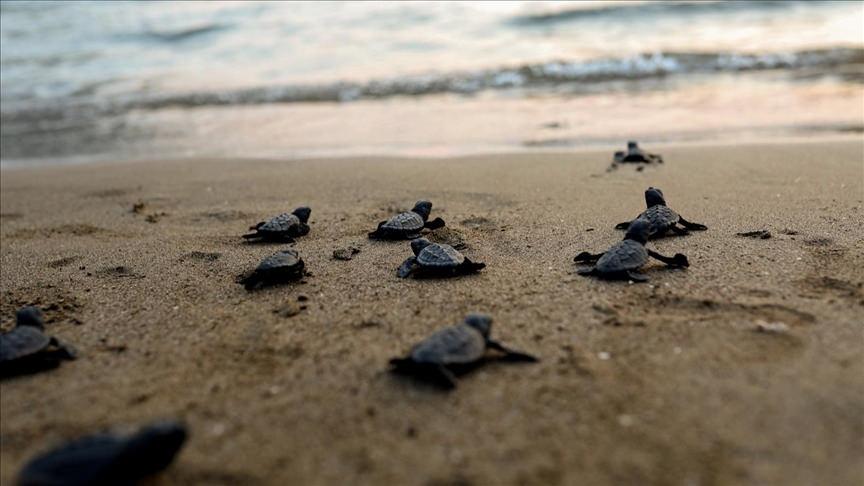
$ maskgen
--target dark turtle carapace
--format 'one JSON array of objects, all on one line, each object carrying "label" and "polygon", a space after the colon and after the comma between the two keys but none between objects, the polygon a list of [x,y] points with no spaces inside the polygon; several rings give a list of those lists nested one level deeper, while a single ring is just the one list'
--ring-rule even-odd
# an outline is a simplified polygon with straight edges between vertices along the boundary
[{"label": "dark turtle carapace", "polygon": [[151,424],[130,435],[123,435],[106,433],[87,436],[70,441],[32,459],[21,471],[18,478],[18,486],[57,485],[71,486],[100,485],[131,485],[168,467],[185,442],[187,435],[186,427],[180,422],[169,421]]},{"label": "dark turtle carapace", "polygon": [[75,359],[76,353],[73,348],[44,333],[44,321],[41,311],[36,307],[24,307],[17,312],[16,319],[16,327],[0,336],[0,376],[10,376],[33,373],[57,367],[62,361]]},{"label": "dark turtle carapace", "polygon": [[390,362],[395,372],[411,375],[449,389],[456,387],[456,375],[466,372],[480,365],[487,360],[488,351],[493,350],[499,353],[499,359],[507,361],[536,362],[537,358],[528,354],[512,350],[491,339],[490,335],[492,320],[490,316],[479,314],[471,314],[461,323],[439,330],[414,346],[405,357],[391,359]]},{"label": "dark turtle carapace", "polygon": [[291,213],[283,213],[265,222],[260,222],[256,225],[250,228],[255,232],[243,235],[243,239],[262,241],[293,242],[295,237],[303,236],[309,233],[310,228],[307,224],[312,210],[308,207],[299,207]]},{"label": "dark turtle carapace", "polygon": [[471,261],[450,245],[433,243],[424,238],[419,238],[411,241],[410,245],[414,255],[405,260],[399,268],[397,273],[400,278],[406,278],[412,275],[416,277],[449,277],[473,273],[485,268],[485,263]]},{"label": "dark turtle carapace", "polygon": [[247,290],[251,290],[266,286],[284,283],[302,278],[305,274],[305,264],[297,251],[291,248],[280,251],[266,258],[250,273],[241,278],[238,282],[243,284]]},{"label": "dark turtle carapace", "polygon": [[646,164],[663,163],[663,158],[658,154],[649,153],[641,149],[636,141],[628,141],[626,151],[615,151],[613,158],[613,164],[629,163]]},{"label": "dark turtle carapace", "polygon": [[[651,239],[661,237],[665,235],[670,231],[680,235],[688,234],[688,230],[693,230],[700,231],[707,230],[707,226],[697,223],[692,223],[686,220],[673,210],[667,206],[662,192],[659,188],[649,187],[645,192],[645,197],[647,209],[639,215],[636,219],[642,219],[648,221],[648,238]],[[632,222],[623,222],[615,226],[616,229],[627,229]]]},{"label": "dark turtle carapace", "polygon": [[685,255],[678,253],[671,257],[664,256],[644,247],[648,237],[649,222],[638,218],[630,224],[624,239],[611,247],[605,253],[593,254],[582,252],[573,259],[577,263],[595,263],[592,267],[578,270],[579,275],[594,275],[606,279],[631,280],[635,282],[645,282],[649,278],[636,271],[648,262],[649,256],[675,267],[689,267],[689,262]]},{"label": "dark turtle carapace", "polygon": [[432,206],[431,202],[422,200],[417,202],[412,210],[398,214],[386,221],[380,222],[376,230],[368,234],[370,239],[389,240],[415,239],[419,237],[421,232],[424,228],[433,230],[445,226],[445,222],[440,218],[429,221]]}]

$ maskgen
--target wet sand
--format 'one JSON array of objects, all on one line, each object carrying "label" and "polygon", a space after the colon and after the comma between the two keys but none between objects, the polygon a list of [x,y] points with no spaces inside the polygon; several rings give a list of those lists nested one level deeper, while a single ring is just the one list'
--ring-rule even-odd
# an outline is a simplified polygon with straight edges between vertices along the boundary
[{"label": "wet sand", "polygon": [[[859,484],[864,478],[864,358],[861,315],[864,310],[864,150],[860,140],[777,145],[661,148],[667,164],[637,172],[632,166],[606,173],[610,152],[484,156],[436,160],[362,158],[301,161],[212,160],[3,170],[0,325],[9,329],[17,306],[36,303],[46,310],[49,332],[77,346],[81,358],[44,374],[5,380],[0,387],[0,482],[10,484],[24,460],[58,441],[114,424],[136,424],[160,417],[184,418],[192,429],[191,441],[157,484],[407,484],[411,485],[572,484]],[[494,315],[493,335],[508,345],[539,355],[541,363],[528,365],[493,364],[462,378],[451,394],[387,373],[387,361],[439,327],[455,323],[472,310]],[[662,187],[672,208],[710,230],[650,243],[663,254],[687,253],[691,268],[669,271],[657,262],[647,269],[651,283],[604,282],[578,276],[571,258],[582,250],[601,251],[623,236],[611,227],[641,212],[645,187]],[[489,266],[478,275],[443,281],[399,280],[394,270],[411,253],[407,243],[370,242],[365,236],[375,223],[428,197],[448,227],[431,234],[434,240],[467,245],[464,254]],[[312,274],[304,282],[248,293],[234,279],[281,246],[244,244],[239,237],[250,224],[302,204],[312,206],[312,232],[295,244]],[[333,250],[352,245],[361,250],[350,262],[333,259]],[[743,238],[735,233],[763,229],[773,233],[770,239]],[[782,332],[757,332],[758,326],[782,322]]]}]

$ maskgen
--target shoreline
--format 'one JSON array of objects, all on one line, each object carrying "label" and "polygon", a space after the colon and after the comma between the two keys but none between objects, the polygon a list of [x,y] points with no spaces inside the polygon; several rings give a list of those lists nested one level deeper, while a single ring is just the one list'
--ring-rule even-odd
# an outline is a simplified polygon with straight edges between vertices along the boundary
[{"label": "shoreline", "polygon": [[[637,172],[632,166],[607,173],[611,151],[531,152],[436,159],[375,156],[294,160],[190,160],[3,169],[0,196],[0,327],[8,329],[17,307],[30,302],[46,309],[48,332],[78,347],[81,357],[47,373],[0,382],[0,483],[11,482],[25,460],[62,439],[114,425],[135,425],[158,417],[181,417],[189,423],[192,438],[161,479],[166,484],[683,484],[855,484],[861,480],[864,368],[859,317],[864,306],[864,231],[860,222],[864,200],[864,145],[855,139],[705,146],[645,144],[645,150],[662,153],[666,163]],[[540,357],[540,364],[488,366],[462,378],[456,391],[447,395],[387,373],[387,362],[436,329],[455,323],[474,310],[493,315],[493,337]],[[611,227],[642,212],[646,187],[662,187],[670,206],[689,220],[706,224],[708,231],[650,242],[659,253],[687,253],[692,266],[682,271],[651,264],[648,284],[604,282],[576,275],[572,257],[581,250],[602,251],[623,236]],[[394,270],[410,252],[407,242],[371,243],[365,236],[377,222],[421,198],[429,198],[448,226],[431,234],[432,240],[466,245],[465,255],[488,264],[478,275],[443,281],[399,280]],[[246,245],[238,237],[252,223],[303,204],[312,206],[311,233],[295,243],[313,275],[304,283],[247,293],[234,279],[281,245]],[[361,249],[352,261],[333,260],[332,251],[350,245]],[[742,238],[736,232],[770,229],[770,240]],[[784,323],[780,333],[756,332],[760,324]]]},{"label": "shoreline", "polygon": [[[298,162],[320,160],[341,160],[348,161],[356,159],[408,160],[443,160],[482,157],[512,156],[553,155],[565,157],[569,154],[599,154],[619,150],[627,142],[623,139],[619,142],[601,142],[585,145],[526,145],[501,146],[494,148],[466,148],[445,156],[416,149],[399,152],[391,147],[382,148],[380,152],[362,152],[339,155],[322,154],[318,155],[310,154],[255,156],[216,155],[169,156],[123,159],[113,154],[79,155],[55,157],[0,160],[0,170],[5,171],[65,167],[110,167],[115,165],[142,164],[206,163],[210,161],[235,162]],[[864,126],[842,125],[842,128],[828,135],[819,130],[804,136],[794,134],[791,128],[789,134],[768,137],[758,136],[744,138],[731,136],[724,138],[643,142],[640,138],[635,139],[642,145],[653,147],[658,150],[686,147],[711,149],[744,145],[755,146],[786,144],[822,144],[856,142],[861,139]]]}]

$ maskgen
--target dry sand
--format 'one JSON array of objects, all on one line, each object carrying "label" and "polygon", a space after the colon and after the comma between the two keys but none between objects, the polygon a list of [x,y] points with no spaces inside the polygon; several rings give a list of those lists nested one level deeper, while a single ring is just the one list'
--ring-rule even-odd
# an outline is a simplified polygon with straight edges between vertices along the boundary
[{"label": "dry sand", "polygon": [[[63,439],[114,424],[135,424],[159,417],[179,416],[189,422],[193,437],[159,484],[369,484],[446,485],[535,484],[667,484],[854,485],[864,481],[864,354],[862,323],[864,267],[864,153],[858,140],[782,145],[662,148],[667,164],[638,172],[629,167],[607,174],[610,153],[481,156],[442,160],[186,161],[5,170],[2,174],[2,327],[10,328],[16,307],[30,302],[46,308],[50,332],[76,345],[82,357],[51,372],[3,381],[0,480],[8,485],[26,458]],[[542,357],[537,365],[492,365],[462,378],[458,390],[448,394],[386,373],[387,361],[427,334],[476,310],[492,313],[499,340]],[[649,284],[608,283],[577,276],[571,258],[581,250],[601,251],[623,236],[611,227],[640,213],[648,185],[662,187],[671,207],[710,230],[653,243],[660,253],[687,253],[692,267],[676,271],[652,264]],[[399,281],[394,270],[410,253],[408,244],[369,242],[365,235],[378,221],[424,197],[449,224],[433,238],[467,244],[466,254],[489,265],[480,275],[444,281]],[[303,203],[313,208],[311,233],[296,244],[312,273],[305,283],[247,293],[234,279],[280,245],[247,245],[238,238],[250,224]],[[362,251],[351,261],[333,260],[332,251],[352,244]],[[766,228],[774,234],[770,239],[742,238],[735,233]],[[777,333],[756,332],[765,323],[784,323],[788,330]]]}]

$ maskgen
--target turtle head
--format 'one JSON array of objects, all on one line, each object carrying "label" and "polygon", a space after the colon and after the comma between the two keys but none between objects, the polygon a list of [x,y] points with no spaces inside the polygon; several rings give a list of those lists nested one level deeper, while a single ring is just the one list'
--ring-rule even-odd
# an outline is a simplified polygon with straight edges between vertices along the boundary
[{"label": "turtle head", "polygon": [[169,465],[186,440],[188,434],[185,425],[176,421],[164,421],[154,423],[144,427],[131,438],[124,449],[121,461],[126,467],[137,471],[144,475],[148,475],[160,471]]},{"label": "turtle head", "polygon": [[311,213],[311,208],[304,206],[303,207],[299,207],[293,211],[292,215],[293,214],[298,217],[299,220],[303,223],[307,223]]},{"label": "turtle head", "polygon": [[40,329],[44,329],[44,317],[40,309],[34,306],[26,306],[17,311],[16,316],[16,326],[31,326]]},{"label": "turtle head", "polygon": [[632,141],[628,141],[627,144],[628,151],[638,150],[638,144],[636,141],[630,140]]},{"label": "turtle head", "polygon": [[415,256],[420,254],[422,250],[431,244],[431,242],[424,238],[418,238],[410,241],[411,248]]},{"label": "turtle head", "polygon": [[482,334],[484,338],[488,338],[491,330],[492,322],[491,316],[483,314],[469,314],[465,319],[465,324],[475,329]]},{"label": "turtle head", "polygon": [[645,198],[647,207],[652,207],[658,205],[667,205],[661,190],[653,187],[649,187],[645,192]]},{"label": "turtle head", "polygon": [[431,213],[432,203],[425,200],[421,200],[416,203],[412,211],[420,215],[425,222]]},{"label": "turtle head", "polygon": [[640,218],[631,222],[627,230],[624,240],[633,240],[643,244],[647,242],[649,231],[649,225],[647,221]]}]

